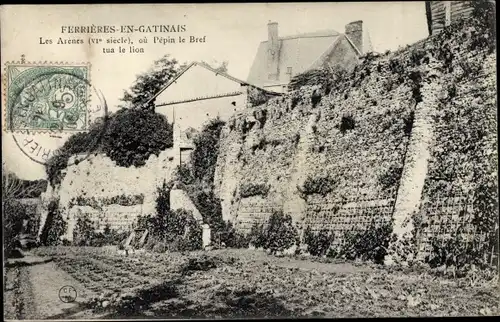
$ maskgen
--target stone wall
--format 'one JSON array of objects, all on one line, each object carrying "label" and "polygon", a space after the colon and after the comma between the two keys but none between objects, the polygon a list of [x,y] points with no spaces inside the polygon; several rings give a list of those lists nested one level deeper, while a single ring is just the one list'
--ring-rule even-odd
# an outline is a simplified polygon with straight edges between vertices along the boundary
[{"label": "stone wall", "polygon": [[203,221],[202,216],[188,195],[184,190],[178,189],[171,189],[170,192],[170,210],[176,210],[183,209],[192,212],[194,218],[198,221]]},{"label": "stone wall", "polygon": [[[264,106],[237,113],[228,123],[221,135],[222,144],[215,177],[216,192],[222,200],[224,220],[233,220],[240,230],[248,231],[254,222],[263,222],[273,211],[282,210],[290,215],[299,227],[311,226],[314,231],[325,227],[340,234],[346,231],[366,228],[371,221],[393,221],[394,232],[401,237],[413,231],[413,220],[415,215],[426,223],[418,244],[422,251],[428,250],[428,238],[433,234],[451,234],[460,222],[471,222],[471,217],[457,215],[472,206],[474,197],[471,189],[497,170],[496,143],[495,88],[495,54],[477,47],[475,29],[466,25],[440,41],[436,36],[394,53],[385,54],[361,65],[336,88],[327,94],[318,87],[303,88],[286,96],[271,100]],[[308,193],[304,184],[322,178],[330,179],[331,185],[324,194]],[[242,184],[269,185],[269,192],[242,198],[239,191]],[[355,120],[352,130],[340,131],[342,118]],[[428,223],[447,221],[447,228],[438,232]],[[473,149],[468,145],[471,135],[483,136]],[[471,174],[475,159],[489,161],[475,170],[475,176]],[[463,131],[479,124],[486,130]],[[448,119],[441,117],[447,111],[453,111]],[[479,149],[482,157],[474,156],[474,149]],[[428,218],[444,213],[438,220]],[[451,60],[442,59],[450,53]],[[318,104],[318,93],[323,94]]]},{"label": "stone wall", "polygon": [[[340,231],[365,224],[376,216],[386,220],[390,219],[397,189],[398,180],[385,186],[380,181],[393,169],[402,169],[404,157],[409,138],[405,130],[405,121],[416,107],[412,88],[408,82],[398,84],[397,74],[390,71],[390,56],[379,58],[378,64],[373,64],[363,78],[352,79],[355,84],[343,90],[322,95],[320,102],[313,106],[313,92],[321,90],[314,87],[304,88],[285,97],[275,98],[259,108],[238,113],[229,121],[221,136],[222,146],[215,178],[216,190],[223,202],[223,219],[235,221],[237,226],[246,230],[256,221],[268,216],[273,210],[280,209],[291,215],[295,222],[311,226],[315,230],[325,227]],[[301,193],[305,181],[318,179],[322,177],[330,178],[333,183],[327,195]],[[239,188],[242,183],[267,184],[271,187],[266,196],[239,197]],[[353,118],[356,126],[342,133],[340,129],[343,118]]]},{"label": "stone wall", "polygon": [[[71,221],[76,221],[78,213],[89,213],[101,227],[109,219],[115,228],[125,229],[140,215],[155,214],[156,188],[162,184],[163,180],[170,181],[172,172],[175,168],[173,150],[169,149],[160,153],[158,157],[153,155],[149,158],[145,166],[137,168],[133,166],[127,168],[118,166],[109,158],[101,154],[93,154],[80,163],[71,165],[64,170],[65,174],[61,184],[53,188],[49,186],[47,191],[42,196],[42,202],[46,207],[42,212],[41,227],[43,227],[47,213],[46,206],[51,198],[59,198],[59,205],[64,217]],[[129,206],[111,205],[103,205],[98,209],[87,206],[79,206],[74,203],[76,198],[90,198],[94,197],[98,205],[105,199],[109,199],[121,196],[131,197],[143,194],[142,204]],[[70,222],[69,226],[74,225]],[[70,160],[70,164],[74,163]],[[116,220],[120,218],[124,220]]]}]

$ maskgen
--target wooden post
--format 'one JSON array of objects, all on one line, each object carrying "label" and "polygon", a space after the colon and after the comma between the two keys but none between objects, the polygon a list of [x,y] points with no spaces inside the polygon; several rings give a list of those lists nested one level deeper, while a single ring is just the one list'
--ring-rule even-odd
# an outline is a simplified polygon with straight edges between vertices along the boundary
[{"label": "wooden post", "polygon": [[449,26],[451,23],[451,1],[446,1],[444,2],[445,10],[445,26]]}]

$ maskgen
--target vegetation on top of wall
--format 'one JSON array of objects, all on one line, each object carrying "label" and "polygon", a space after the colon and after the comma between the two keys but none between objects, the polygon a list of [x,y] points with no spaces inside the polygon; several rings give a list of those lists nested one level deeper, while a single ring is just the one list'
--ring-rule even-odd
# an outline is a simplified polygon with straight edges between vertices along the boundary
[{"label": "vegetation on top of wall", "polygon": [[[138,167],[143,166],[151,154],[157,154],[173,145],[173,129],[164,116],[154,113],[154,106],[153,101],[149,102],[169,80],[175,76],[185,65],[179,65],[177,60],[173,59],[168,55],[164,55],[163,57],[155,61],[151,69],[144,73],[139,75],[129,91],[125,91],[121,101],[125,104],[119,105],[120,111],[95,120],[88,132],[82,132],[72,135],[64,144],[48,161],[46,165],[46,172],[50,186],[54,187],[62,181],[62,169],[67,168],[69,158],[73,155],[103,152],[120,166],[128,167],[132,165]],[[80,160],[75,160],[76,165]]]},{"label": "vegetation on top of wall", "polygon": [[[306,71],[293,77],[290,82],[289,86],[292,91],[298,90],[302,87],[307,86],[321,85],[323,93],[327,95],[330,93],[333,88],[336,88],[337,84],[343,80],[348,73],[345,69],[339,68],[338,67],[334,68],[328,66],[320,68]],[[321,97],[321,94],[319,92],[315,95],[320,97]],[[291,104],[293,109],[297,102]],[[317,98],[313,100],[317,100]]]},{"label": "vegetation on top of wall", "polygon": [[239,194],[241,198],[247,198],[253,196],[261,195],[262,196],[267,196],[268,193],[270,189],[270,185],[263,183],[244,183],[240,185],[239,190]]},{"label": "vegetation on top of wall", "polygon": [[148,110],[136,109],[122,109],[104,119],[97,119],[91,126],[88,132],[82,132],[72,135],[54,155],[48,161],[46,165],[46,172],[49,182],[53,187],[62,181],[62,170],[66,168],[70,157],[80,154],[104,153],[120,166],[127,167],[133,165],[137,167],[143,166],[152,154],[157,155],[162,151],[173,146],[173,129],[164,116]]},{"label": "vegetation on top of wall", "polygon": [[139,167],[145,165],[148,158],[153,154],[158,156],[160,152],[173,146],[173,130],[172,125],[168,123],[166,117],[160,114],[148,111],[134,109],[130,110],[123,109],[118,111],[113,115],[108,122],[105,134],[103,138],[102,147],[103,152],[114,161],[119,166],[128,167],[132,165]]},{"label": "vegetation on top of wall", "polygon": [[253,86],[248,86],[248,89],[247,100],[250,107],[254,107],[262,105],[269,101],[269,99],[275,96],[275,95],[269,93],[264,90],[257,88]]}]

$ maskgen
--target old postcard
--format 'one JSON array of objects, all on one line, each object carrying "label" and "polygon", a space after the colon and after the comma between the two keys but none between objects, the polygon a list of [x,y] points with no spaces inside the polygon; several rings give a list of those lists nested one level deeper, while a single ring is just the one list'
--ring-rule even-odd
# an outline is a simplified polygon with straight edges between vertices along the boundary
[{"label": "old postcard", "polygon": [[496,65],[496,3],[492,1],[343,2],[315,3],[7,5],[0,7],[2,90],[2,194],[4,270],[4,320],[251,318],[472,316],[500,314]]}]

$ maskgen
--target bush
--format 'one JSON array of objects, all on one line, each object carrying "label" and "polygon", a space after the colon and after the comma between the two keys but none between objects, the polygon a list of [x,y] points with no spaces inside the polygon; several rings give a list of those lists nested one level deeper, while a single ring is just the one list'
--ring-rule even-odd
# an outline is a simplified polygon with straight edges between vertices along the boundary
[{"label": "bush", "polygon": [[224,243],[226,247],[231,248],[248,248],[250,240],[250,238],[238,232],[230,221],[225,222],[223,227],[220,231],[216,233],[212,233],[212,241],[214,245],[218,245]]},{"label": "bush", "polygon": [[152,246],[152,251],[158,253],[163,253],[167,251],[168,250],[168,246],[167,243],[159,241]]},{"label": "bush", "polygon": [[316,256],[322,256],[326,255],[332,244],[334,239],[334,234],[325,229],[320,230],[317,234],[311,231],[309,225],[304,233],[304,241],[307,246],[307,250],[311,255]]},{"label": "bush", "polygon": [[292,219],[290,215],[284,215],[281,210],[273,213],[269,219],[267,224],[264,226],[263,230],[264,248],[270,250],[271,254],[276,254],[278,252],[283,251],[293,246],[296,242],[298,238],[298,233],[296,229],[293,224]]},{"label": "bush", "polygon": [[250,232],[248,235],[249,243],[253,245],[256,248],[261,248],[265,247],[266,243],[265,244],[264,227],[263,225],[258,223],[254,223],[251,228]]},{"label": "bush", "polygon": [[268,194],[270,187],[269,185],[262,183],[263,184],[246,183],[242,183],[239,190],[240,192],[240,196],[241,198],[245,198],[258,195],[265,196]]},{"label": "bush", "polygon": [[15,250],[17,239],[22,230],[23,220],[27,218],[26,210],[24,205],[17,201],[13,199],[9,199],[3,202],[4,234],[4,247],[5,255],[8,257],[11,251]]},{"label": "bush", "polygon": [[392,233],[392,223],[377,224],[374,220],[364,231],[347,232],[344,238],[344,242],[337,251],[336,255],[351,260],[360,259],[366,261],[372,261],[378,264],[383,263],[384,257],[387,256],[389,243],[394,240],[395,237]]},{"label": "bush", "polygon": [[483,240],[479,234],[474,234],[472,238],[468,237],[462,225],[455,233],[449,236],[433,236],[430,238],[431,252],[424,260],[433,268],[445,265],[447,267],[454,267],[458,270],[459,277],[466,274],[471,265],[474,265],[481,269],[486,269],[491,267],[485,255],[489,253],[491,245]]},{"label": "bush", "polygon": [[203,248],[202,233],[202,228],[199,224],[194,221],[190,221],[188,225],[188,231],[186,237],[182,241],[179,247],[180,251],[190,251],[199,250]]},{"label": "bush", "polygon": [[194,142],[195,148],[191,154],[191,162],[194,177],[198,178],[204,182],[213,183],[215,168],[219,151],[219,137],[225,122],[217,118],[210,121],[205,125],[200,133],[195,137]]}]

